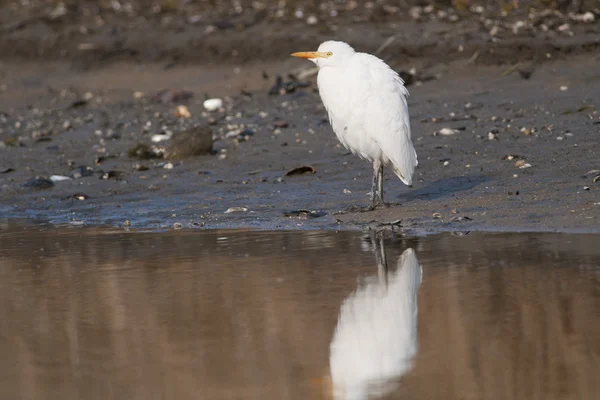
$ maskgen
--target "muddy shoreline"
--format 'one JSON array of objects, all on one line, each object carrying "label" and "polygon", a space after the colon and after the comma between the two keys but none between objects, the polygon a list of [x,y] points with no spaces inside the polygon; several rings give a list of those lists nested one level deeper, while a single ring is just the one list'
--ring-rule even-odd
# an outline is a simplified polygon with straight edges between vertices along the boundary
[{"label": "muddy shoreline", "polygon": [[[151,19],[136,26],[137,37],[127,29],[117,30],[114,37],[125,37],[132,42],[72,51],[82,41],[74,34],[69,41],[36,41],[40,47],[53,43],[66,51],[58,53],[15,44],[14,40],[34,40],[39,25],[25,25],[1,36],[0,45],[15,49],[0,63],[0,218],[25,218],[57,224],[129,226],[135,228],[362,229],[369,225],[396,227],[415,233],[482,230],[523,231],[598,232],[600,216],[598,136],[600,132],[597,23],[569,23],[570,35],[558,30],[560,18],[547,33],[510,34],[503,27],[493,41],[477,17],[455,21],[394,19],[354,22],[351,13],[341,18],[334,36],[348,40],[360,50],[375,51],[389,38],[401,32],[380,54],[410,81],[409,106],[419,164],[411,189],[386,172],[385,189],[391,207],[370,213],[348,212],[353,206],[366,205],[370,188],[370,166],[351,155],[339,145],[327,121],[312,76],[301,80],[309,85],[285,94],[268,95],[277,77],[304,70],[309,65],[286,56],[292,51],[312,48],[332,33],[293,19],[282,34],[277,22],[263,20],[240,31],[228,28],[210,35],[210,40],[193,42],[218,49],[209,56],[185,41],[199,35],[196,24],[179,32],[151,31]],[[139,159],[128,154],[137,144],[169,146],[169,140],[156,144],[151,138],[164,133],[176,135],[209,124],[215,140],[213,154],[174,160]],[[22,186],[36,177],[70,176],[74,179],[58,181],[48,188]],[[202,104],[209,96],[223,99],[224,109],[208,112]],[[315,168],[315,174],[286,176],[291,169],[306,165]],[[143,50],[119,53],[114,45],[134,49],[136,39]],[[177,106],[185,106],[192,118],[176,117]],[[73,174],[80,167],[89,168],[89,177]],[[508,28],[518,20],[517,14],[503,22]],[[239,37],[245,36],[243,51],[238,50]],[[103,27],[96,34],[108,39]],[[434,134],[445,128],[451,135]]]}]

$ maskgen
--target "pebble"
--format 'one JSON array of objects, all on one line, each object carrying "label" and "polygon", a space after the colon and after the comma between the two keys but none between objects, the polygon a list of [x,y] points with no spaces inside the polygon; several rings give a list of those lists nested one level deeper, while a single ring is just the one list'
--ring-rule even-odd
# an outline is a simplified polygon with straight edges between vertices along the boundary
[{"label": "pebble", "polygon": [[224,212],[227,213],[243,212],[247,212],[248,210],[248,208],[246,207],[230,207]]},{"label": "pebble", "polygon": [[433,133],[433,136],[437,136],[439,135],[444,136],[453,135],[459,132],[459,129],[445,128],[440,129],[440,130]]},{"label": "pebble", "polygon": [[170,130],[169,133],[164,133],[156,134],[151,137],[151,141],[154,143],[157,143],[171,139],[172,135],[172,133]]},{"label": "pebble", "polygon": [[54,182],[57,182],[66,180],[70,180],[73,179],[67,176],[56,175],[52,175],[51,177],[50,175],[50,180]]},{"label": "pebble", "polygon": [[175,112],[175,116],[179,118],[191,118],[192,116],[188,108],[184,105],[180,105],[176,107]]},{"label": "pebble", "polygon": [[176,222],[173,224],[173,228],[177,230],[180,229],[184,228],[183,227],[182,223]]},{"label": "pebble", "polygon": [[351,194],[353,192],[349,191],[351,190],[345,189],[344,188],[343,193],[347,194]]},{"label": "pebble", "polygon": [[208,99],[203,102],[203,104],[204,108],[208,111],[214,111],[220,109],[223,105],[223,103],[222,99],[218,98],[211,98],[213,99]]},{"label": "pebble", "polygon": [[435,219],[442,219],[443,217],[441,213],[436,212],[434,213],[433,213],[432,217]]},{"label": "pebble", "polygon": [[492,132],[488,132],[488,140],[497,140],[497,135]]}]

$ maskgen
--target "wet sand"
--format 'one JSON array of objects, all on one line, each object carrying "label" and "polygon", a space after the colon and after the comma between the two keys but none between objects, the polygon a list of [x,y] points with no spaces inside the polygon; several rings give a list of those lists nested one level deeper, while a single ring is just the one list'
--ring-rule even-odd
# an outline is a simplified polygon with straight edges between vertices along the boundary
[{"label": "wet sand", "polygon": [[[355,328],[354,345],[366,350],[359,354],[363,362],[382,356],[377,343],[385,345],[386,353],[405,348],[406,359],[400,359],[403,369],[386,386],[390,391],[382,398],[475,399],[593,399],[599,390],[600,350],[598,341],[600,294],[598,235],[506,234],[435,235],[411,238],[385,236],[383,244],[389,270],[382,276],[369,237],[356,232],[264,232],[204,231],[136,233],[119,229],[24,227],[10,219],[0,223],[0,298],[1,357],[0,390],[1,398],[88,399],[210,398],[215,399],[331,399],[332,348],[342,349],[336,329],[347,325],[343,305],[354,304],[356,321],[380,313],[389,293],[400,294],[384,321],[399,321],[399,330],[392,330],[394,342],[373,340],[394,327],[362,337]],[[403,272],[422,272],[420,282],[401,281]],[[405,306],[415,314],[415,321],[401,312]],[[416,297],[404,303],[402,294],[415,292]],[[384,327],[373,321],[372,329]]]},{"label": "wet sand", "polygon": [[[314,85],[283,96],[268,96],[274,73],[301,68],[304,64],[284,59],[281,64],[253,64],[222,68],[182,66],[166,70],[156,65],[135,66],[118,64],[98,70],[73,74],[64,64],[33,65],[3,64],[12,81],[0,98],[0,110],[5,110],[1,138],[14,144],[0,150],[0,169],[14,170],[0,175],[0,212],[7,217],[28,217],[60,223],[121,225],[128,219],[134,227],[170,227],[179,222],[185,227],[213,228],[246,226],[264,229],[302,228],[311,229],[357,229],[372,221],[384,223],[401,219],[403,227],[418,232],[445,230],[513,230],[598,231],[600,214],[598,183],[592,182],[599,170],[597,137],[599,133],[597,56],[583,56],[546,62],[526,81],[517,72],[504,76],[505,66],[472,66],[460,61],[427,69],[441,78],[410,86],[411,96],[409,100],[414,142],[420,159],[412,189],[387,172],[384,188],[390,208],[368,213],[338,213],[354,205],[367,205],[371,167],[341,148],[330,127]],[[131,159],[126,152],[137,143],[153,144],[149,139],[166,128],[177,133],[185,127],[212,119],[217,120],[213,127],[216,154],[172,161],[173,169],[164,169],[164,161]],[[149,98],[161,88],[186,88],[196,95],[185,103],[193,117],[188,121],[173,116],[178,102],[156,103]],[[21,186],[34,176],[68,175],[72,168],[82,165],[94,168],[93,176],[56,183],[53,188],[38,190]],[[225,112],[207,113],[203,110],[204,94],[225,98]],[[319,211],[320,218],[301,219],[285,217],[285,212],[301,209]],[[287,170],[307,164],[317,169],[314,175],[284,177]],[[225,136],[246,127],[253,131],[244,141]],[[102,172],[121,171],[121,180],[101,180]],[[69,107],[89,91],[93,96],[87,104],[76,108]],[[443,128],[460,128],[453,136],[432,135]],[[224,214],[231,207],[247,207],[247,212]],[[69,198],[78,192],[90,197],[83,202]],[[287,122],[287,128],[274,128],[276,121]],[[146,96],[134,100],[135,91],[143,92]],[[99,166],[94,163],[98,157],[106,158]],[[136,164],[149,170],[135,171]],[[270,79],[261,78],[266,69]],[[72,126],[63,129],[66,120]]]},{"label": "wet sand", "polygon": [[[243,2],[239,14],[216,2],[201,12],[192,4],[180,10],[165,3],[157,11],[132,1],[132,10],[107,9],[92,2],[66,3],[65,11],[33,0],[27,8],[1,8],[0,19],[5,23],[0,48],[7,50],[0,65],[0,216],[73,224],[155,227],[291,229],[362,229],[368,224],[384,225],[393,222],[410,234],[454,230],[509,230],[598,232],[600,215],[598,134],[599,128],[598,19],[594,8],[527,11],[528,3],[516,9],[441,7],[414,9],[412,2],[395,10],[382,1],[376,8],[356,9],[351,5],[329,5],[317,10],[307,2],[289,2],[285,13]],[[310,64],[287,56],[293,51],[311,49],[327,38],[345,39],[363,51],[375,51],[408,79],[413,137],[419,159],[413,187],[409,189],[387,171],[384,187],[390,208],[367,213],[347,212],[368,203],[371,167],[341,148],[328,123],[312,77],[301,79],[310,85],[282,95],[267,95],[277,76],[305,70]],[[213,154],[178,160],[138,160],[127,153],[139,143],[152,145],[152,136],[169,131],[177,136],[194,125],[210,124],[215,140]],[[35,177],[67,176],[80,166],[91,168],[91,176],[57,182],[50,188],[40,189],[22,186]],[[224,99],[223,111],[205,112],[202,102],[211,96]],[[306,176],[284,176],[290,169],[306,165],[314,167],[317,173]],[[171,101],[161,90],[187,90],[193,97]],[[191,114],[189,120],[173,115],[178,105],[185,105]],[[455,135],[432,135],[443,128],[457,129]],[[307,18],[314,14],[322,23],[309,24]],[[302,18],[293,16],[292,9],[305,10]],[[246,211],[225,214],[230,209]]]}]

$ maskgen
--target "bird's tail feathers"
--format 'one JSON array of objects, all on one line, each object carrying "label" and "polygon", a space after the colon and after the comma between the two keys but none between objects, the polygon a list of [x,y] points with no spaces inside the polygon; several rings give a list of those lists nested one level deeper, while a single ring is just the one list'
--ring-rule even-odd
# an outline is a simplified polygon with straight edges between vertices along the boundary
[{"label": "bird's tail feathers", "polygon": [[417,155],[410,139],[408,138],[404,138],[404,142],[401,148],[405,149],[400,153],[396,153],[395,157],[388,157],[392,163],[394,172],[405,185],[412,186],[412,179],[415,169],[418,164]]}]

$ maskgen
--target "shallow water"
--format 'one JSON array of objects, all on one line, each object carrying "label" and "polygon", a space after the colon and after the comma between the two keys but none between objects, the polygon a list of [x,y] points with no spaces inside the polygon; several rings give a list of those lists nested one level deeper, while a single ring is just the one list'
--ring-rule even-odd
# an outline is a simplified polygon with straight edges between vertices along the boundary
[{"label": "shallow water", "polygon": [[0,399],[327,399],[408,398],[437,399],[597,399],[600,388],[600,235],[532,234],[472,234],[464,236],[442,235],[413,238],[387,236],[383,241],[355,232],[301,232],[187,231],[142,233],[117,230],[23,226],[6,219],[0,225]]}]

